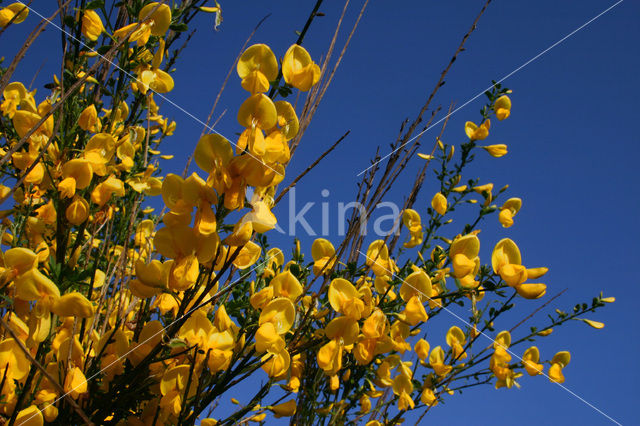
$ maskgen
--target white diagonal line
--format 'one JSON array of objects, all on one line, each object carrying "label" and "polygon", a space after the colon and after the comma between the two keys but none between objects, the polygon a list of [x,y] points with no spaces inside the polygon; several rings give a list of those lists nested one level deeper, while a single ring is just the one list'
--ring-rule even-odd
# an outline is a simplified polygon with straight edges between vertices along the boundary
[{"label": "white diagonal line", "polygon": [[30,417],[25,420],[26,422],[50,406],[52,406],[56,403],[101,374],[104,372],[134,351],[160,334],[177,322],[209,303],[217,297],[230,286],[235,284],[245,278],[255,270],[261,266],[266,264],[276,256],[271,256],[265,260],[252,268],[236,280],[217,292],[217,293],[185,313],[181,317],[177,318],[157,332],[152,335],[144,341],[136,343],[134,347],[118,358],[92,375],[63,395],[59,397],[52,402],[40,409]]},{"label": "white diagonal line", "polygon": [[[560,383],[553,382],[549,376],[542,371],[539,373],[547,378],[552,382],[556,384],[569,393],[605,417],[612,422],[620,426],[622,426],[620,423],[592,404],[565,386]],[[524,363],[523,359],[514,353],[507,347],[496,341],[482,331],[478,330],[480,334],[503,348],[507,352],[514,357]],[[473,325],[471,324],[451,310],[442,304],[441,308],[456,318],[469,327],[473,328]],[[437,302],[420,290],[396,275],[402,282],[427,298],[430,301]],[[375,259],[370,258],[366,254],[359,250],[358,250],[366,259],[375,262]],[[395,275],[393,272],[383,267],[391,276]]]},{"label": "white diagonal line", "polygon": [[[530,59],[500,79],[496,83],[500,83],[512,76],[569,38],[617,6],[625,0],[620,0],[615,3],[568,34]],[[488,90],[495,86],[491,85],[474,96],[445,116],[429,126],[412,138],[403,144],[358,173],[357,176],[361,175],[405,146],[419,137],[432,128],[440,123],[484,94]]]},{"label": "white diagonal line", "polygon": [[[81,40],[77,38],[29,6],[29,10],[69,37],[78,42],[102,58],[103,60],[121,71],[138,83],[145,84],[132,74],[123,69],[116,63],[110,60],[89,46]],[[197,122],[212,132],[221,136],[227,140],[236,147],[239,146],[230,139],[229,139],[187,110],[169,98],[149,87],[148,90],[152,91],[159,97]],[[266,164],[263,164],[268,168],[280,176],[283,176],[278,171]],[[247,154],[260,162],[261,160],[253,155],[250,151],[246,151]],[[23,2],[17,2],[25,6],[26,6]]]}]

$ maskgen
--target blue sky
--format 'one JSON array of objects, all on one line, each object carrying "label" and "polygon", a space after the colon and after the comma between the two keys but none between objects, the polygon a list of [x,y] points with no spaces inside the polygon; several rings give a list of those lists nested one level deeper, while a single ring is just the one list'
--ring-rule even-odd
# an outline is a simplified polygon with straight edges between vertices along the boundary
[{"label": "blue sky", "polygon": [[[513,90],[512,117],[494,126],[487,142],[509,144],[509,155],[498,160],[480,153],[468,177],[479,176],[499,188],[509,183],[511,196],[522,196],[524,204],[512,229],[502,230],[495,217],[483,224],[481,258],[488,259],[492,245],[506,235],[519,243],[526,265],[549,267],[547,297],[568,288],[555,304],[567,308],[603,292],[618,301],[589,318],[607,323],[603,330],[595,330],[577,322],[562,327],[538,345],[546,359],[558,350],[569,350],[574,357],[565,371],[567,388],[622,424],[640,424],[640,416],[635,408],[640,373],[635,360],[640,340],[636,303],[640,296],[637,274],[640,195],[636,184],[640,137],[636,129],[640,90],[637,78],[640,4],[627,0],[503,82]],[[290,180],[347,130],[352,130],[346,142],[297,185],[298,204],[319,200],[322,189],[328,189],[330,205],[353,200],[357,173],[366,167],[378,144],[386,153],[403,119],[414,117],[483,3],[478,1],[456,0],[444,2],[370,2],[337,75],[286,174]],[[493,1],[432,105],[461,105],[498,79],[502,78],[616,2],[593,0],[566,2],[543,0],[533,2]],[[253,38],[255,42],[268,43],[279,57],[294,40],[314,2],[286,0],[277,2],[223,1],[224,21],[220,31],[214,32],[210,14],[195,20],[198,30],[191,45],[185,51],[175,73],[176,89],[168,97],[204,121],[232,61],[255,24],[268,13],[272,14]],[[433,424],[610,424],[607,419],[574,396],[543,378],[522,378],[522,389],[496,391],[489,387],[477,388],[450,398],[429,413]],[[178,121],[177,133],[164,144],[163,152],[177,155],[163,170],[180,172],[203,127],[165,102],[162,112]],[[48,54],[59,47],[59,38],[52,27],[32,48],[30,59],[18,68],[22,80],[28,82],[46,58],[34,87],[41,87],[60,66]],[[304,45],[317,61],[324,54],[343,3],[327,0],[321,9],[326,15],[313,23]],[[216,130],[230,138],[241,130],[234,116],[245,96],[234,73],[215,114],[228,109]],[[464,141],[464,121],[476,120],[484,99],[480,98],[452,116],[442,140],[455,144]],[[3,54],[9,58],[35,22],[33,15],[26,23],[2,35]],[[400,202],[422,161],[416,158],[408,167],[389,200]],[[427,327],[434,327],[432,344],[440,344],[449,325],[460,325],[455,318],[442,316]],[[424,211],[437,187],[429,180],[415,208]],[[352,2],[344,26],[349,29],[362,3]],[[423,137],[424,152],[430,147],[439,129],[432,129]],[[290,238],[273,234],[270,238],[288,252]],[[44,15],[53,10],[56,2],[34,1]],[[320,209],[317,205],[308,216],[311,223],[319,221]],[[308,252],[314,237],[298,235]],[[530,301],[521,312],[529,313],[540,304]],[[233,396],[246,395],[247,388],[239,387]],[[505,320],[503,329],[514,325]]]}]

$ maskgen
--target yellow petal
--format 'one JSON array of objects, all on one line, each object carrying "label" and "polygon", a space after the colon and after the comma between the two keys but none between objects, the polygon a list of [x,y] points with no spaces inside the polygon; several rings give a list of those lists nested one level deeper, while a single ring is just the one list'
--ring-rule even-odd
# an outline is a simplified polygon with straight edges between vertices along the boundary
[{"label": "yellow petal", "polygon": [[291,399],[285,402],[269,408],[274,414],[275,418],[285,417],[289,417],[294,415],[296,411],[296,403],[295,399]]},{"label": "yellow petal", "polygon": [[468,258],[473,259],[478,256],[479,251],[480,247],[480,242],[478,238],[475,234],[467,234],[467,235],[454,239],[449,249],[449,254],[452,259],[454,258],[456,254],[462,254]]},{"label": "yellow petal", "polygon": [[434,195],[434,196],[431,202],[432,207],[438,214],[443,215],[446,213],[447,207],[447,200],[445,196],[439,192]]},{"label": "yellow petal", "polygon": [[419,270],[414,272],[407,277],[400,288],[400,295],[403,300],[408,302],[412,297],[417,296],[421,302],[425,302],[432,296],[432,283],[430,278],[423,270]]},{"label": "yellow petal", "polygon": [[94,10],[86,10],[83,12],[82,25],[81,30],[83,35],[91,41],[96,41],[97,39],[104,30],[104,26],[100,17]]},{"label": "yellow petal", "polygon": [[44,422],[42,411],[35,405],[32,405],[27,408],[20,411],[17,416],[15,420],[15,424],[21,426],[43,426]]},{"label": "yellow petal", "polygon": [[259,319],[259,326],[267,322],[272,322],[276,331],[280,336],[290,330],[293,325],[295,318],[295,308],[290,299],[284,297],[280,297],[271,301],[263,310]]},{"label": "yellow petal", "polygon": [[345,316],[339,316],[330,321],[325,328],[325,335],[330,339],[336,339],[343,345],[350,345],[354,343],[358,337],[359,329],[360,329],[356,320]]},{"label": "yellow petal", "polygon": [[268,46],[264,44],[255,44],[246,49],[241,56],[237,65],[237,72],[241,79],[245,79],[252,71],[259,71],[265,76],[268,81],[273,81],[277,78],[278,72],[278,65],[276,57]]},{"label": "yellow petal", "polygon": [[296,277],[288,271],[285,271],[275,276],[272,280],[270,284],[274,288],[274,292],[275,296],[287,297],[293,301],[294,301],[302,294],[303,290],[302,286]]},{"label": "yellow petal", "polygon": [[171,23],[172,16],[170,7],[165,4],[161,4],[152,14],[152,12],[159,3],[157,2],[152,2],[143,7],[140,11],[138,18],[140,21],[147,20],[153,21],[153,25],[151,27],[151,34],[157,36],[164,36],[168,29]]},{"label": "yellow petal", "polygon": [[200,138],[196,147],[194,154],[194,158],[197,165],[204,171],[209,173],[217,166],[226,166],[233,156],[233,151],[228,140],[218,134],[207,134]]},{"label": "yellow petal", "polygon": [[242,79],[241,85],[243,88],[252,94],[267,92],[270,86],[269,81],[263,73],[258,70],[255,70],[250,72],[247,76]]},{"label": "yellow petal", "polygon": [[85,296],[78,292],[74,291],[75,292],[68,293],[55,300],[51,307],[52,312],[61,317],[70,317],[89,318],[94,315],[94,308],[92,304]]},{"label": "yellow petal", "polygon": [[494,248],[491,259],[494,272],[499,274],[500,268],[506,264],[521,265],[522,263],[520,251],[517,245],[510,239],[506,238],[499,241]]},{"label": "yellow petal", "polygon": [[255,126],[261,129],[269,130],[277,124],[277,113],[276,108],[272,100],[261,92],[250,97],[240,106],[237,117],[239,123],[245,127],[251,127]]},{"label": "yellow petal", "polygon": [[282,69],[282,73],[285,80],[288,84],[303,91],[307,91],[320,80],[320,69],[312,60],[308,52],[300,45],[294,44],[286,52],[283,60]]},{"label": "yellow petal", "polygon": [[546,285],[539,283],[523,283],[516,287],[516,289],[519,295],[527,299],[536,299],[542,297],[546,292]]},{"label": "yellow petal", "polygon": [[65,215],[68,221],[73,225],[79,225],[85,222],[89,215],[89,205],[87,201],[83,198],[76,195],[73,200],[67,208],[65,212]]},{"label": "yellow petal", "polygon": [[557,353],[556,353],[552,359],[551,363],[554,364],[560,364],[563,368],[567,366],[570,362],[571,358],[571,356],[570,352],[566,351],[561,351]]},{"label": "yellow petal", "polygon": [[3,374],[4,374],[4,369],[7,368],[7,375],[11,379],[19,380],[20,381],[26,377],[30,368],[30,363],[24,354],[23,350],[19,346],[14,339],[10,338],[0,342],[0,367]]},{"label": "yellow petal", "polygon": [[315,262],[323,258],[333,256],[335,253],[335,249],[331,242],[327,240],[322,238],[318,238],[313,242],[311,250],[312,257]]}]

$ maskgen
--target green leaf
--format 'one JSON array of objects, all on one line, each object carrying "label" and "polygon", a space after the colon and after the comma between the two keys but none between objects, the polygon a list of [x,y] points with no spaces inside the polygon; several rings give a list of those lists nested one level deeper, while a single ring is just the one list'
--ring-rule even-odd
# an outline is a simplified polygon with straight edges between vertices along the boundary
[{"label": "green leaf", "polygon": [[94,1],[90,1],[85,7],[85,9],[90,10],[100,9],[104,7],[104,0],[92,0]]},{"label": "green leaf", "polygon": [[184,23],[178,23],[170,25],[170,29],[176,32],[183,32],[188,30],[188,25]]},{"label": "green leaf", "polygon": [[113,46],[109,45],[102,45],[104,46],[100,46],[97,50],[97,53],[101,55],[103,55],[107,53],[111,48]]},{"label": "green leaf", "polygon": [[176,348],[183,348],[187,347],[187,345],[185,341],[181,339],[177,338],[174,338],[169,341],[168,346],[173,349]]},{"label": "green leaf", "polygon": [[73,16],[69,15],[66,15],[63,20],[64,24],[65,25],[72,28],[76,25],[76,22]]}]

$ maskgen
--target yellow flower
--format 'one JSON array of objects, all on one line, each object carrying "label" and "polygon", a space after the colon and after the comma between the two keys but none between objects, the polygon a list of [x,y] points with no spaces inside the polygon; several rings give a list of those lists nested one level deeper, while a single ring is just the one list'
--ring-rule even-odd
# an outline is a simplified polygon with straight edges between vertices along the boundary
[{"label": "yellow flower", "polygon": [[503,205],[500,209],[499,218],[500,222],[504,228],[510,228],[513,224],[513,217],[517,214],[520,209],[522,205],[522,200],[519,198],[509,198]]},{"label": "yellow flower", "polygon": [[405,374],[400,373],[393,381],[392,387],[394,394],[399,395],[398,402],[398,411],[404,411],[408,409],[412,409],[416,406],[411,396],[412,391],[413,393],[413,385],[411,381],[411,377]]},{"label": "yellow flower", "polygon": [[27,17],[29,13],[29,8],[25,4],[21,3],[13,3],[2,9],[0,9],[0,27],[6,27],[13,18],[13,23],[18,24],[24,21]]},{"label": "yellow flower", "polygon": [[107,173],[107,168],[106,166],[112,159],[116,149],[116,141],[113,136],[107,133],[99,133],[91,137],[84,149],[83,157],[90,163],[94,173],[100,176],[105,176]]},{"label": "yellow flower", "polygon": [[524,367],[527,372],[530,376],[534,376],[542,374],[543,369],[543,365],[539,363],[540,356],[538,348],[533,346],[525,351],[522,358]]},{"label": "yellow flower", "polygon": [[429,363],[431,367],[438,376],[443,377],[447,375],[452,370],[452,366],[444,364],[444,360],[445,356],[444,351],[441,346],[438,346],[432,350],[429,359]]},{"label": "yellow flower", "polygon": [[78,119],[78,124],[80,128],[86,131],[96,132],[100,130],[101,126],[100,120],[98,119],[96,107],[92,104],[85,108],[81,113]]},{"label": "yellow flower", "polygon": [[105,180],[99,184],[95,187],[91,194],[91,201],[101,207],[105,205],[111,198],[112,194],[118,197],[123,197],[125,194],[124,183],[120,180],[111,175]]},{"label": "yellow flower", "polygon": [[293,325],[295,318],[295,308],[290,299],[284,297],[280,297],[269,302],[262,312],[259,318],[259,325],[262,325],[268,322],[272,323],[275,327],[275,331],[277,334],[282,335],[289,331]]},{"label": "yellow flower", "polygon": [[434,196],[431,202],[432,207],[438,214],[443,215],[446,213],[448,205],[447,200],[445,196],[439,192],[434,195]]},{"label": "yellow flower", "polygon": [[438,400],[433,390],[433,389],[426,387],[423,391],[421,395],[421,402],[428,406],[434,406],[438,404]]},{"label": "yellow flower", "polygon": [[135,28],[138,27],[130,36],[130,41],[135,42],[140,46],[145,45],[151,35],[162,37],[168,31],[172,19],[171,8],[167,5],[156,2],[152,2],[143,7],[140,11],[138,19],[143,22],[139,24],[135,22],[121,28],[114,32],[113,37],[119,39],[124,37]]},{"label": "yellow flower", "polygon": [[331,307],[337,312],[348,316],[356,320],[361,319],[365,307],[364,302],[360,299],[360,295],[357,289],[348,280],[341,278],[332,279],[328,292],[328,297]]},{"label": "yellow flower", "polygon": [[494,248],[491,260],[494,273],[499,274],[502,267],[509,264],[518,265],[522,263],[520,250],[513,240],[506,238],[499,241]]},{"label": "yellow flower", "polygon": [[565,380],[562,369],[567,366],[571,359],[571,354],[567,351],[562,351],[555,354],[551,361],[551,366],[549,370],[549,377],[551,382],[560,383],[564,383]]},{"label": "yellow flower", "polygon": [[393,262],[389,257],[389,252],[388,248],[383,240],[375,240],[368,247],[366,255],[366,265],[369,266],[376,276],[380,276],[393,274],[392,270],[394,267]]},{"label": "yellow flower", "polygon": [[51,307],[51,312],[52,312],[61,317],[67,317],[90,318],[94,315],[94,308],[92,304],[85,296],[78,292],[74,291],[62,296],[54,301]]},{"label": "yellow flower", "polygon": [[467,357],[467,355],[464,351],[463,347],[466,342],[466,338],[463,331],[457,326],[452,326],[449,330],[446,335],[446,341],[448,345],[452,348],[452,355],[454,359],[463,359]]},{"label": "yellow flower", "polygon": [[0,373],[6,374],[8,378],[20,381],[26,377],[30,368],[30,363],[17,343],[13,338],[3,340],[0,344]]},{"label": "yellow flower", "polygon": [[76,195],[65,211],[65,215],[68,221],[73,225],[77,226],[85,222],[89,215],[89,205],[87,201],[83,198],[77,195]]},{"label": "yellow flower", "polygon": [[93,177],[93,170],[90,163],[87,160],[79,158],[74,158],[74,159],[66,162],[62,168],[62,176],[63,180],[58,184],[58,189],[62,198],[72,197],[76,194],[76,189],[84,189],[90,184]]},{"label": "yellow flower", "polygon": [[406,226],[410,233],[410,240],[402,245],[406,248],[411,248],[416,246],[422,243],[423,239],[423,234],[422,230],[421,219],[419,215],[415,210],[411,209],[405,209],[402,216],[403,224]]},{"label": "yellow flower", "polygon": [[408,323],[411,327],[415,326],[420,323],[428,320],[428,316],[424,306],[420,300],[420,298],[418,295],[414,295],[408,301],[403,312],[399,314],[399,318]]},{"label": "yellow flower", "polygon": [[358,337],[359,329],[359,325],[355,319],[344,316],[339,316],[330,321],[325,328],[325,335],[330,339],[338,341],[345,346],[353,345]]},{"label": "yellow flower", "polygon": [[287,297],[293,301],[294,301],[302,294],[303,290],[302,286],[296,277],[289,271],[284,271],[273,278],[270,284],[273,287],[275,296]]},{"label": "yellow flower", "polygon": [[422,360],[426,359],[429,353],[430,347],[429,343],[425,340],[424,339],[420,339],[414,346],[414,350],[418,356],[419,359]]},{"label": "yellow flower", "polygon": [[275,326],[272,322],[266,322],[260,326],[256,332],[255,337],[256,343],[255,348],[258,353],[262,353],[266,351],[273,353],[277,353],[281,351],[285,348],[286,343],[282,337],[277,332]]},{"label": "yellow flower", "polygon": [[[256,244],[251,241],[249,241],[241,248],[239,253],[233,262],[233,265],[240,269],[244,269],[248,268],[256,263],[260,256],[261,252],[260,246]],[[232,249],[235,251],[235,247]]]},{"label": "yellow flower", "polygon": [[44,422],[42,411],[35,405],[32,405],[27,408],[20,411],[17,415],[15,420],[15,424],[21,426],[42,426]]},{"label": "yellow flower", "polygon": [[487,138],[489,134],[490,124],[490,120],[488,119],[479,126],[472,122],[468,120],[465,124],[465,132],[468,138],[472,141],[479,140],[483,140]]},{"label": "yellow flower", "polygon": [[[36,111],[30,111],[25,109],[21,109],[16,111],[12,118],[12,122],[16,131],[21,138],[25,136],[41,120],[43,114]],[[41,146],[45,144],[53,134],[53,127],[54,125],[53,114],[30,136],[29,141],[33,143],[37,146]]]},{"label": "yellow flower", "polygon": [[449,255],[452,261],[453,269],[453,276],[457,278],[462,286],[468,288],[473,288],[477,286],[477,282],[475,281],[475,277],[479,269],[479,256],[480,242],[478,238],[475,234],[469,234],[454,239],[449,249]]},{"label": "yellow flower", "polygon": [[277,112],[279,129],[286,141],[291,139],[296,136],[299,130],[299,121],[296,113],[292,105],[286,101],[276,101],[275,104]]},{"label": "yellow flower", "polygon": [[243,79],[245,78],[254,71],[259,71],[270,81],[277,79],[278,69],[278,65],[276,57],[268,46],[264,44],[255,44],[245,50],[238,61],[237,68],[238,75]]},{"label": "yellow flower", "polygon": [[253,231],[260,233],[264,233],[276,227],[277,221],[276,217],[271,211],[269,203],[265,200],[256,195],[255,194],[250,203],[252,207],[252,211],[243,216],[242,221],[247,221],[251,222]]},{"label": "yellow flower", "polygon": [[252,94],[269,91],[269,81],[273,81],[277,78],[278,72],[278,65],[276,57],[268,46],[264,44],[256,44],[246,49],[241,56],[237,65],[237,70],[238,74],[242,80],[241,86]]},{"label": "yellow flower", "polygon": [[492,157],[499,158],[507,154],[508,153],[507,146],[506,144],[496,144],[492,145],[486,146],[481,147],[486,150]]},{"label": "yellow flower", "polygon": [[104,26],[100,17],[94,10],[85,10],[83,14],[82,21],[82,25],[81,30],[83,35],[91,41],[96,41],[100,35],[104,30]]},{"label": "yellow flower", "polygon": [[601,322],[591,320],[587,319],[581,319],[581,320],[590,326],[597,329],[601,329],[605,327],[605,324]]},{"label": "yellow flower", "polygon": [[254,309],[259,310],[263,309],[265,305],[273,299],[274,291],[273,287],[269,286],[252,295],[250,298],[250,303]]},{"label": "yellow flower", "polygon": [[159,68],[163,59],[165,44],[164,40],[161,39],[157,50],[153,57],[151,65],[140,65],[136,70],[137,78],[133,85],[134,89],[139,91],[144,94],[150,89],[158,93],[167,93],[174,89],[174,79],[167,73]]},{"label": "yellow flower", "polygon": [[511,108],[511,102],[510,98],[506,95],[501,95],[495,102],[493,107],[496,113],[497,120],[503,120],[509,117]]},{"label": "yellow flower", "polygon": [[238,111],[237,119],[240,124],[245,127],[250,128],[256,127],[260,129],[267,130],[275,126],[277,122],[277,110],[272,100],[262,93],[258,93],[251,96],[243,102]]},{"label": "yellow flower", "polygon": [[280,352],[276,353],[269,352],[262,357],[261,360],[264,361],[262,368],[270,377],[280,379],[285,378],[280,376],[285,375],[290,366],[290,354],[286,349],[282,349]]},{"label": "yellow flower", "polygon": [[541,283],[524,283],[517,286],[516,289],[519,295],[526,299],[536,299],[542,297],[546,292],[546,285]]},{"label": "yellow flower", "polygon": [[415,296],[417,296],[420,302],[425,302],[432,296],[432,283],[430,278],[424,271],[420,269],[409,275],[404,281],[399,291],[401,297],[404,301],[408,301]]},{"label": "yellow flower", "polygon": [[313,62],[308,52],[300,45],[294,44],[289,48],[285,54],[282,65],[282,73],[286,83],[302,91],[307,91],[319,81],[321,72],[319,66]]},{"label": "yellow flower", "polygon": [[[191,381],[189,382],[189,378],[192,367],[191,365],[180,365],[167,369],[160,382],[160,390],[162,397],[159,404],[161,408],[174,415],[178,415],[182,408],[182,396],[188,398],[193,396],[197,390],[198,378],[198,374],[191,374]],[[189,389],[186,389],[188,382],[189,384]]]},{"label": "yellow flower", "polygon": [[329,272],[335,263],[335,259],[331,260],[335,253],[335,249],[331,242],[325,239],[319,238],[313,242],[311,250],[313,261],[314,259],[313,271],[315,275],[319,275],[321,273],[325,274]]},{"label": "yellow flower", "polygon": [[24,85],[20,82],[10,82],[3,91],[4,100],[0,106],[0,111],[9,118],[13,118],[18,106],[24,109],[27,109],[32,112],[36,110],[35,101],[32,94],[27,91]]},{"label": "yellow flower", "polygon": [[275,406],[269,406],[269,410],[273,412],[276,418],[285,417],[289,417],[295,414],[296,410],[296,403],[295,399],[291,399]]},{"label": "yellow flower", "polygon": [[343,345],[335,339],[330,341],[320,348],[317,354],[317,362],[319,367],[328,375],[333,375],[342,368],[342,363]]},{"label": "yellow flower", "polygon": [[[150,26],[152,35],[161,37],[165,35],[171,23],[172,16],[170,7],[165,4],[160,4],[157,2],[152,2],[143,7],[140,11],[138,18],[141,21],[146,18],[146,23]],[[159,5],[159,8],[155,8]]]},{"label": "yellow flower", "polygon": [[68,372],[65,379],[64,384],[64,391],[69,394],[72,398],[77,399],[80,395],[85,393],[88,391],[87,380],[81,369],[78,367],[72,367]]}]

